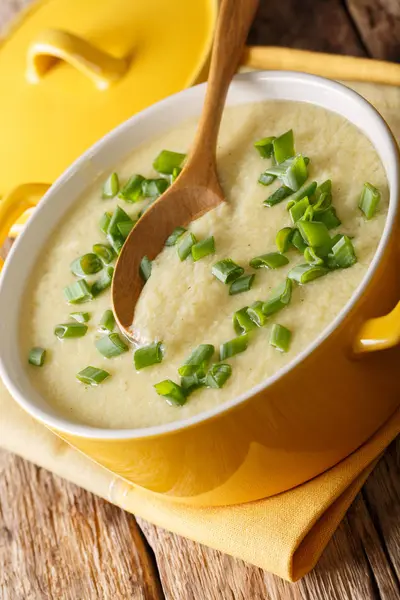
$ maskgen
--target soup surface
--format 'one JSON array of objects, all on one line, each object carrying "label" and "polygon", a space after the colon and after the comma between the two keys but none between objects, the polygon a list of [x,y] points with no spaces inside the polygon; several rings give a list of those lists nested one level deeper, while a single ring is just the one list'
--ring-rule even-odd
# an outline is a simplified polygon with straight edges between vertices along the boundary
[{"label": "soup surface", "polygon": [[[47,349],[46,363],[40,368],[29,365],[28,372],[35,386],[53,407],[72,421],[104,428],[146,427],[187,418],[231,399],[273,375],[309,345],[334,319],[359,285],[374,255],[384,226],[388,204],[388,186],[382,165],[371,143],[361,132],[340,116],[310,104],[289,102],[266,102],[226,108],[219,139],[218,162],[220,180],[228,202],[192,223],[189,228],[199,241],[214,235],[215,252],[195,262],[190,258],[180,261],[176,246],[166,247],[153,262],[151,275],[144,288],[136,308],[134,324],[146,341],[163,341],[164,361],[136,372],[133,362],[133,348],[112,359],[103,358],[94,344],[103,334],[98,331],[98,324],[105,310],[111,308],[110,288],[88,303],[68,306],[63,295],[63,288],[76,280],[70,269],[71,261],[92,250],[93,244],[107,242],[99,227],[99,220],[105,211],[112,212],[118,205],[134,218],[144,203],[127,203],[122,198],[102,199],[101,190],[104,178],[94,184],[66,216],[47,244],[27,289],[21,334],[24,357],[34,345]],[[357,260],[350,268],[336,269],[304,285],[293,284],[292,297],[287,307],[269,317],[265,326],[252,330],[247,350],[224,361],[232,366],[232,375],[221,389],[200,388],[189,396],[183,407],[172,406],[153,389],[154,384],[167,379],[180,383],[178,368],[199,344],[213,344],[216,349],[214,362],[218,361],[219,345],[237,336],[232,325],[232,315],[238,310],[259,300],[266,301],[295,265],[305,263],[303,255],[293,247],[286,252],[289,263],[275,269],[252,269],[248,263],[254,257],[276,251],[275,236],[279,229],[292,226],[286,200],[268,208],[262,202],[282,184],[277,180],[267,187],[258,183],[259,175],[272,163],[269,158],[263,159],[252,144],[264,136],[278,136],[293,128],[296,151],[310,158],[308,182],[332,180],[333,205],[342,224],[328,233],[332,236],[339,232],[351,236]],[[115,166],[122,184],[135,172],[147,177],[157,177],[151,165],[164,147],[177,152],[188,152],[197,122],[190,121],[134,150],[124,164]],[[255,276],[251,290],[230,296],[228,287],[211,274],[214,263],[229,257]],[[75,311],[89,312],[88,332],[82,337],[60,341],[54,334],[55,324],[72,322],[69,314]],[[358,207],[360,193],[367,180],[381,192],[381,198],[375,216],[368,221]],[[111,375],[100,386],[91,387],[78,381],[75,375],[89,365],[104,369]],[[273,323],[278,323],[291,331],[291,341],[288,352],[281,352],[269,343]]]}]

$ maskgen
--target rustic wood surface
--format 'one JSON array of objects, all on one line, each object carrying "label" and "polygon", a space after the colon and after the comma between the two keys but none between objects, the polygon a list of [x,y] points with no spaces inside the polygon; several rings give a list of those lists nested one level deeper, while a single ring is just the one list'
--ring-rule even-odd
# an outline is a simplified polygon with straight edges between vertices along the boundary
[{"label": "rustic wood surface", "polygon": [[[314,570],[297,584],[291,584],[250,565],[167,532],[134,517],[96,497],[11,454],[0,452],[0,600],[123,600],[128,599],[213,600],[395,600],[400,596],[400,443],[393,442],[357,497]],[[249,38],[252,44],[271,44],[400,60],[400,0],[390,0],[281,0],[277,2],[263,0]],[[0,0],[0,29],[22,8],[32,0]]]}]

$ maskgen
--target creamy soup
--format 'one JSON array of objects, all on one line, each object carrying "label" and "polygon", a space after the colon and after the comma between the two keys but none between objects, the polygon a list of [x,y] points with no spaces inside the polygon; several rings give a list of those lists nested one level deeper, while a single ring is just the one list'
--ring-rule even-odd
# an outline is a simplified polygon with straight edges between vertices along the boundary
[{"label": "creamy soup", "polygon": [[[200,241],[214,235],[215,252],[195,262],[190,257],[183,261],[179,259],[176,246],[166,247],[153,262],[151,275],[144,287],[136,308],[134,324],[146,342],[162,341],[164,355],[161,363],[136,371],[133,360],[134,348],[114,358],[107,359],[96,349],[95,342],[104,335],[97,329],[104,311],[111,308],[110,288],[85,304],[67,305],[62,289],[77,279],[70,271],[71,262],[91,250],[95,243],[108,243],[98,224],[105,211],[113,212],[118,205],[134,218],[145,203],[127,203],[122,198],[102,199],[102,185],[108,174],[92,186],[67,215],[46,245],[27,289],[21,337],[25,357],[34,345],[48,350],[43,367],[28,366],[28,372],[35,386],[55,409],[72,421],[104,428],[144,427],[184,419],[221,404],[248,390],[274,374],[308,346],[332,321],[350,298],[364,276],[376,250],[384,226],[388,205],[388,186],[382,165],[372,145],[360,131],[340,116],[310,104],[289,102],[265,102],[226,108],[219,137],[218,166],[220,180],[228,201],[190,225],[189,229]],[[247,350],[223,361],[231,366],[232,373],[221,389],[201,387],[191,394],[183,406],[171,405],[155,392],[154,385],[168,379],[180,384],[178,369],[199,344],[213,344],[216,350],[212,362],[218,362],[219,345],[237,337],[231,321],[235,311],[271,297],[271,293],[296,265],[306,262],[301,252],[292,246],[285,254],[289,262],[275,269],[252,269],[248,262],[255,257],[277,251],[275,240],[277,230],[294,226],[286,206],[290,197],[271,207],[262,204],[283,183],[277,179],[267,187],[257,182],[260,174],[271,165],[271,158],[262,158],[252,144],[264,136],[279,136],[291,128],[294,133],[296,152],[310,158],[307,182],[332,180],[332,202],[342,223],[328,232],[333,237],[336,233],[347,234],[358,261],[348,268],[332,269],[323,276],[304,285],[293,282],[291,299],[287,306],[267,319],[265,325],[250,331]],[[151,165],[162,148],[184,153],[190,148],[197,123],[193,120],[136,149],[124,164],[115,166],[122,186],[134,172],[148,178],[157,176]],[[229,296],[229,287],[212,274],[213,265],[227,257],[255,276],[251,290]],[[72,322],[69,313],[77,311],[90,313],[87,333],[82,337],[60,340],[53,334],[56,324]],[[365,181],[379,189],[381,196],[375,215],[368,221],[357,204]],[[106,370],[111,375],[96,387],[82,384],[75,375],[89,365]],[[269,344],[273,324],[280,324],[292,333],[286,353]],[[89,285],[101,275],[89,277]]]}]

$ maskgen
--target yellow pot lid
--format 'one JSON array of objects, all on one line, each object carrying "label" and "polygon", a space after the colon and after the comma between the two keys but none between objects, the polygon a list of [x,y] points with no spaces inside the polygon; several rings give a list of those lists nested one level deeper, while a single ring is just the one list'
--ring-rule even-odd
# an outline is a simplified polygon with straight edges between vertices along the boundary
[{"label": "yellow pot lid", "polygon": [[206,65],[210,49],[217,10],[217,0],[41,0],[14,26],[0,47],[0,80],[2,84],[0,99],[0,197],[19,185],[34,182],[52,183],[73,160],[111,129],[145,107],[194,83]]}]

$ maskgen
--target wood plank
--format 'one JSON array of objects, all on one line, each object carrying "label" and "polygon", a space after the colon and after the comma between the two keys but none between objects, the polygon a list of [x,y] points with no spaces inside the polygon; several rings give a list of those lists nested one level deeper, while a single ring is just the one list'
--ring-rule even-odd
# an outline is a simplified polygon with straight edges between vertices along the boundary
[{"label": "wood plank", "polygon": [[5,600],[112,600],[161,600],[163,595],[151,555],[133,516],[27,462],[8,453],[0,451],[0,599]]},{"label": "wood plank", "polygon": [[362,40],[370,55],[379,58],[389,60],[400,63],[400,0],[345,0],[350,14]]}]

